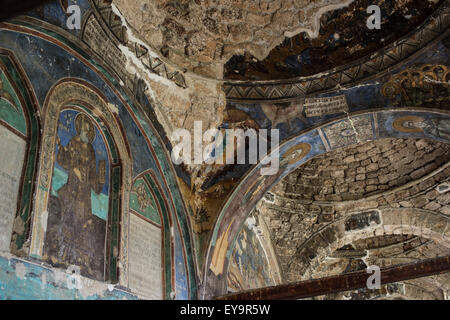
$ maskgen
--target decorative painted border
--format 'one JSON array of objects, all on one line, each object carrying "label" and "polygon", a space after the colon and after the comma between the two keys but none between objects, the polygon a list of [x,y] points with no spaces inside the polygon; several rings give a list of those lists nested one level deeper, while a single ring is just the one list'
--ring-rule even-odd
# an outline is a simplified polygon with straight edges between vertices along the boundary
[{"label": "decorative painted border", "polygon": [[[159,173],[161,174],[164,189],[170,197],[170,205],[176,213],[174,217],[177,223],[180,227],[183,246],[184,257],[188,271],[188,278],[189,296],[192,300],[197,298],[197,277],[198,267],[195,255],[195,245],[192,241],[192,229],[187,214],[185,204],[179,192],[178,180],[174,179],[176,174],[170,160],[170,155],[159,135],[155,134],[156,131],[155,126],[151,120],[147,120],[147,116],[145,112],[141,111],[142,106],[137,103],[132,94],[127,87],[122,87],[106,61],[99,57],[84,43],[78,38],[60,28],[46,22],[32,18],[26,17],[21,17],[9,23],[0,23],[0,30],[3,29],[22,33],[41,38],[51,43],[60,47],[76,57],[97,73],[100,78],[108,84],[113,92],[118,98],[127,110],[139,129],[143,134],[153,157],[155,158]],[[156,153],[155,149],[162,152]],[[34,92],[30,85],[31,92]]]},{"label": "decorative painted border", "polygon": [[[126,34],[126,28],[122,24],[121,18],[114,13],[111,6],[111,2],[107,2],[102,0],[89,0],[91,3],[91,7],[95,14],[98,20],[101,20],[105,27],[104,29],[109,30],[114,42],[117,44],[121,44],[127,46],[140,60],[148,71],[159,76],[161,76],[173,82],[178,86],[182,88],[187,88],[185,77],[181,72],[163,61],[160,58],[152,56],[146,47],[136,42],[128,41]],[[81,33],[84,38],[84,29]]]},{"label": "decorative painted border", "polygon": [[11,244],[11,252],[20,256],[26,255],[23,251],[25,244],[29,237],[30,231],[30,222],[34,200],[33,195],[36,189],[37,161],[41,142],[40,135],[41,125],[39,111],[39,105],[33,91],[29,89],[31,85],[22,67],[11,51],[0,48],[0,67],[11,80],[11,84],[21,100],[22,107],[27,124],[26,151],[17,202],[16,224],[19,220],[23,225],[23,232],[20,234],[13,232],[16,236],[15,242]]},{"label": "decorative painted border", "polygon": [[376,53],[362,58],[354,62],[314,76],[300,77],[287,80],[259,81],[225,81],[224,88],[228,101],[233,102],[251,103],[272,102],[286,102],[301,99],[309,95],[320,93],[341,87],[346,87],[361,82],[390,69],[397,64],[404,62],[432,42],[449,34],[450,20],[450,0],[448,0],[417,29],[411,32],[407,36],[380,50]]}]

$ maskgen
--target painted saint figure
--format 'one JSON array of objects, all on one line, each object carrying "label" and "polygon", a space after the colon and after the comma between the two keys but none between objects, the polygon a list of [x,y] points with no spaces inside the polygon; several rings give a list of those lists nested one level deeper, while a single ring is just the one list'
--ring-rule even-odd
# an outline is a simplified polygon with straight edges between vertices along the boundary
[{"label": "painted saint figure", "polygon": [[100,194],[106,182],[106,161],[101,159],[98,163],[98,173],[97,168],[96,154],[93,145],[95,137],[95,129],[88,116],[80,112],[75,119],[76,136],[72,137],[67,146],[62,146],[59,135],[57,139],[58,153],[56,159],[57,164],[67,173],[67,181],[58,191],[57,197],[51,196],[49,203],[49,209],[48,228],[45,241],[46,255],[53,264],[74,265],[81,267],[81,274],[103,280],[104,274],[104,250],[106,227],[106,222],[92,213],[92,206],[91,193]]}]

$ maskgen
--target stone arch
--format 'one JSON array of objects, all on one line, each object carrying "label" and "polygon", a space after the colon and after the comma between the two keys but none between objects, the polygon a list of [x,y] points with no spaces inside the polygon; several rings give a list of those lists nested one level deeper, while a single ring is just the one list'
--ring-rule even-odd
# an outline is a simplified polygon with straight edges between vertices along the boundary
[{"label": "stone arch", "polygon": [[[450,113],[442,110],[427,110],[395,109],[364,113],[358,113],[323,124],[316,128],[305,132],[283,143],[278,149],[280,156],[280,169],[277,175],[264,177],[260,173],[261,163],[253,167],[234,190],[227,200],[218,217],[211,235],[206,258],[203,287],[201,293],[202,299],[226,293],[225,279],[230,255],[237,237],[248,215],[267,192],[277,183],[298,167],[317,156],[362,142],[386,138],[425,138],[448,143],[450,140],[446,133],[448,129],[440,130],[430,129],[431,125],[426,123],[445,123],[445,129],[450,124]],[[340,134],[340,132],[346,132],[354,129],[354,134]],[[424,123],[421,128],[414,123]]]},{"label": "stone arch", "polygon": [[118,206],[114,209],[115,219],[112,223],[116,224],[117,230],[117,239],[111,242],[110,254],[111,254],[110,270],[114,270],[119,270],[120,278],[115,271],[110,271],[109,280],[116,282],[120,279],[120,284],[127,284],[128,272],[127,268],[128,246],[128,233],[119,230],[128,230],[129,200],[132,177],[132,164],[125,138],[122,133],[123,132],[114,114],[114,109],[109,106],[106,98],[101,95],[100,91],[87,82],[76,79],[62,79],[51,88],[44,103],[44,129],[42,135],[42,145],[40,155],[40,161],[37,192],[33,218],[30,251],[30,256],[39,259],[43,259],[43,248],[47,224],[49,199],[53,166],[59,115],[62,109],[66,106],[79,103],[88,105],[92,107],[92,113],[103,121],[103,126],[109,128],[113,140],[117,148],[120,164],[120,172],[117,176],[119,187],[116,194]]},{"label": "stone arch", "polygon": [[[304,261],[309,261],[308,265],[299,266],[303,275],[303,279],[308,279],[316,267],[329,255],[336,250],[355,241],[378,236],[391,235],[411,235],[425,238],[450,249],[450,217],[430,211],[416,208],[384,208],[362,212],[351,213],[325,227],[303,243],[298,252],[298,257],[305,257]],[[358,226],[351,224],[352,220],[356,220],[363,221],[363,224]]]}]

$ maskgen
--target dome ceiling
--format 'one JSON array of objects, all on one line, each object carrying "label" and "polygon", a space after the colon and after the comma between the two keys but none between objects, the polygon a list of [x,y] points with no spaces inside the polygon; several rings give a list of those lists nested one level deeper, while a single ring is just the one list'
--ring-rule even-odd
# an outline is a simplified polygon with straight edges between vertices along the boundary
[{"label": "dome ceiling", "polygon": [[[398,39],[422,23],[441,4],[440,0],[379,0],[374,2],[366,0],[280,0],[274,1],[214,0],[156,0],[113,0],[114,4],[125,18],[137,36],[176,65],[199,74],[211,77],[244,80],[260,80],[289,78],[297,76],[310,75],[336,67],[373,52]],[[384,17],[382,29],[372,31],[365,27],[367,17],[366,8],[374,3],[381,7]]]},{"label": "dome ceiling", "polygon": [[[436,10],[442,1],[407,0],[404,1],[382,0],[377,1],[357,0],[347,7],[325,13],[320,20],[320,31],[317,37],[311,39],[305,31],[292,37],[286,37],[283,43],[274,48],[264,60],[260,61],[250,54],[238,55],[233,56],[225,65],[225,78],[239,80],[265,80],[282,79],[303,76],[308,76],[323,72],[348,63],[372,53],[394,42],[404,36],[425,21],[428,16]],[[371,30],[367,28],[367,8],[372,4],[376,4],[381,8],[383,17],[381,30]]]}]

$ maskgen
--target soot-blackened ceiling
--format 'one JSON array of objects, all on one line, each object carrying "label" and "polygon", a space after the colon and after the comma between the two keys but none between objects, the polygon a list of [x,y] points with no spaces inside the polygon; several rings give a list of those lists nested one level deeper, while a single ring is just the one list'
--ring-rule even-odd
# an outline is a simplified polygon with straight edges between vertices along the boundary
[{"label": "soot-blackened ceiling", "polygon": [[[286,38],[283,42],[271,51],[265,59],[259,60],[248,52],[242,55],[235,55],[225,64],[224,78],[236,80],[269,80],[290,78],[300,76],[309,76],[332,69],[368,55],[394,42],[419,26],[443,1],[407,0],[403,1],[387,0],[371,1],[365,0],[357,0],[347,7],[325,13],[320,20],[320,32],[316,38],[312,38],[305,32]],[[367,28],[367,8],[374,4],[381,8],[382,16],[382,26],[380,30]]]},{"label": "soot-blackened ceiling", "polygon": [[[208,0],[184,1],[161,0],[157,1],[143,0],[114,0],[113,2],[140,38],[154,49],[178,66],[199,74],[217,78],[253,80],[290,78],[295,76],[315,74],[352,61],[375,51],[397,40],[423,22],[443,2],[436,0],[406,0],[402,1],[386,0],[371,1],[365,0],[348,1],[328,0],[308,0],[294,1],[290,0],[264,1],[224,0],[214,1]],[[366,23],[368,17],[367,8],[371,5],[377,5],[381,8],[383,17],[382,30],[368,30]]]}]

